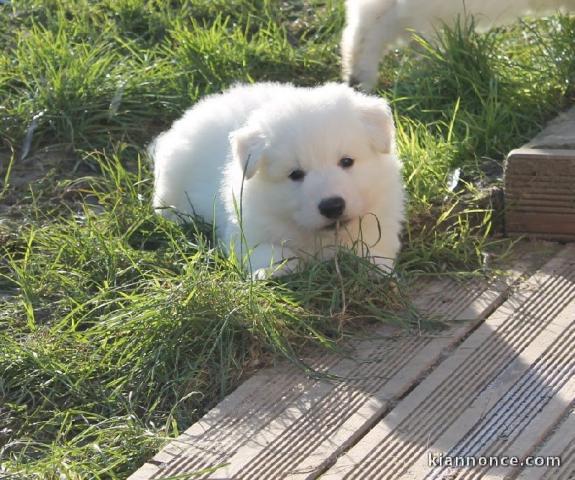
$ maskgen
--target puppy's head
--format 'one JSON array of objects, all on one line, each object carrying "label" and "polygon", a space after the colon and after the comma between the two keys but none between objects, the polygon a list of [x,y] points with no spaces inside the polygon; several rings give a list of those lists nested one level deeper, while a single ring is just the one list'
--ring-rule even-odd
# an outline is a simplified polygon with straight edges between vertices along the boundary
[{"label": "puppy's head", "polygon": [[275,219],[309,231],[324,231],[332,229],[336,223],[345,224],[371,212],[375,202],[384,195],[388,176],[395,178],[393,170],[397,170],[393,119],[389,106],[383,99],[359,93],[344,85],[330,84],[315,89],[296,89],[284,98],[273,101],[254,112],[244,127],[231,134],[232,155],[241,168],[250,190],[258,190],[257,197],[262,203],[262,209]]}]

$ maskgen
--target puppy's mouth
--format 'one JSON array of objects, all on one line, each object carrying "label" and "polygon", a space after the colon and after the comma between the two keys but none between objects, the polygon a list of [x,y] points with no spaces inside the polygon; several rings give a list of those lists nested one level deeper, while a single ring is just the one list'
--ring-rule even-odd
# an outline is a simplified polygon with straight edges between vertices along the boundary
[{"label": "puppy's mouth", "polygon": [[340,228],[344,227],[352,221],[353,220],[349,218],[347,219],[343,219],[335,221],[321,228],[321,230],[330,231],[335,231],[338,227]]}]

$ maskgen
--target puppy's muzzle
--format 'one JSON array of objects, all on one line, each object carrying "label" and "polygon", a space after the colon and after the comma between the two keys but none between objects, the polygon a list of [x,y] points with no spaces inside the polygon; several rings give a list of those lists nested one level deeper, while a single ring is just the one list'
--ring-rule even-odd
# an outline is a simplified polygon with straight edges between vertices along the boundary
[{"label": "puppy's muzzle", "polygon": [[341,217],[345,209],[345,201],[342,197],[334,196],[321,200],[318,206],[320,213],[327,218],[333,220],[337,219]]}]

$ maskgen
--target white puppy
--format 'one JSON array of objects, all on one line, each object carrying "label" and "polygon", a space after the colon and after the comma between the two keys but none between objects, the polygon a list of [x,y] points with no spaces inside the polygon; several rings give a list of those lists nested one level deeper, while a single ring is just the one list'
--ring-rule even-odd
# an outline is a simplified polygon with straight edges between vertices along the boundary
[{"label": "white puppy", "polygon": [[[368,254],[381,268],[391,268],[400,246],[399,236],[404,214],[404,197],[398,158],[395,153],[393,120],[389,106],[383,99],[362,94],[342,84],[329,84],[316,88],[300,88],[287,84],[264,83],[248,86],[237,86],[221,94],[209,96],[187,111],[169,130],[158,137],[151,148],[155,177],[153,205],[157,212],[176,220],[183,216],[198,215],[215,224],[217,233],[223,244],[241,258],[248,258],[251,271],[258,277],[290,271],[295,267],[295,259],[318,254],[323,258],[331,257],[335,244],[358,245],[360,254]],[[282,262],[282,270],[273,271],[278,262]]]},{"label": "white puppy", "polygon": [[342,57],[343,77],[350,85],[359,85],[367,91],[371,90],[377,82],[379,61],[383,51],[387,51],[397,43],[409,38],[411,29],[423,34],[429,34],[442,25],[452,23],[458,15],[473,14],[479,28],[501,25],[523,14],[536,14],[540,15],[554,12],[562,8],[569,10],[575,10],[575,0],[346,0],[346,24],[342,39]]}]

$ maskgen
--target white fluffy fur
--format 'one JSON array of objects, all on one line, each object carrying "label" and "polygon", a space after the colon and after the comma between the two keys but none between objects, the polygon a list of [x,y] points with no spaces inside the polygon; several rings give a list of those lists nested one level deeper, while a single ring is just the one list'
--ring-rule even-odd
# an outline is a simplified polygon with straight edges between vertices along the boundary
[{"label": "white fluffy fur", "polygon": [[560,9],[575,10],[575,0],[346,0],[346,25],[342,39],[342,53],[343,75],[346,82],[359,85],[366,90],[371,90],[377,82],[379,60],[383,52],[396,44],[409,38],[410,34],[409,30],[414,30],[422,34],[430,34],[444,23],[450,25],[458,15],[473,14],[479,28],[484,28],[503,24],[523,14],[535,14],[539,15],[555,12]]},{"label": "white fluffy fur", "polygon": [[[250,264],[257,277],[267,273],[274,263],[286,260],[282,272],[292,269],[296,258],[320,253],[324,258],[330,255],[335,244],[350,245],[361,236],[374,262],[384,268],[392,266],[400,245],[399,236],[404,213],[404,201],[399,162],[395,153],[393,120],[389,106],[384,100],[359,93],[344,85],[330,84],[316,88],[300,88],[287,84],[264,83],[248,86],[237,86],[221,94],[209,96],[190,109],[153,143],[151,151],[154,162],[155,183],[153,204],[159,213],[177,220],[181,214],[196,214],[215,224],[217,233],[225,247],[234,249],[237,255],[250,251]],[[339,195],[347,202],[342,219],[350,221],[336,231],[332,221],[323,216],[318,207],[320,200]],[[302,181],[289,179],[290,172],[300,168],[307,173]],[[355,162],[351,168],[342,168],[338,163],[342,157],[352,157]],[[238,213],[243,182],[243,193],[241,201],[243,242]]]}]

